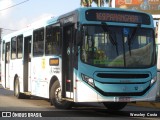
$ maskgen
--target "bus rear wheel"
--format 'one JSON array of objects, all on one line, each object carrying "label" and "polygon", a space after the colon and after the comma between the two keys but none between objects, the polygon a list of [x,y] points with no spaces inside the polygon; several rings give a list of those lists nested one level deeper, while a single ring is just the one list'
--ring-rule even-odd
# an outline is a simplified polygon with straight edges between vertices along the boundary
[{"label": "bus rear wheel", "polygon": [[109,110],[113,111],[117,111],[123,109],[127,104],[127,102],[103,102],[104,106]]},{"label": "bus rear wheel", "polygon": [[19,80],[17,76],[14,84],[14,96],[15,96],[19,99],[25,98],[24,97],[24,96],[21,92],[20,94],[20,89]]},{"label": "bus rear wheel", "polygon": [[55,106],[56,108],[63,109],[68,109],[72,107],[72,102],[68,101],[62,100],[61,95],[61,90],[60,85],[58,81],[54,81],[56,82],[52,85],[50,93],[50,98],[51,104]]}]

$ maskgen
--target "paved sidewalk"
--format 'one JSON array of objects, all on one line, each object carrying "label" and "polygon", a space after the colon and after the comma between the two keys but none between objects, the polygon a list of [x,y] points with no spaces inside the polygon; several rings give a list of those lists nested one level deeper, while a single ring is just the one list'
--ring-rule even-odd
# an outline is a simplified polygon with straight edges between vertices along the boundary
[{"label": "paved sidewalk", "polygon": [[129,103],[128,105],[138,106],[145,107],[156,108],[160,109],[160,101],[156,101],[154,102],[143,102]]}]

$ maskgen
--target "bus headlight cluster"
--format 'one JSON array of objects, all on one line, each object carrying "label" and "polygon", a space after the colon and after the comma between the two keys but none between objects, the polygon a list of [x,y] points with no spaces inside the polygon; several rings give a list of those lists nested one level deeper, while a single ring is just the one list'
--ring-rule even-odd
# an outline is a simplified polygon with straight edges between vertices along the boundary
[{"label": "bus headlight cluster", "polygon": [[93,78],[91,78],[83,74],[82,75],[82,80],[84,81],[93,87],[94,87],[94,82]]}]

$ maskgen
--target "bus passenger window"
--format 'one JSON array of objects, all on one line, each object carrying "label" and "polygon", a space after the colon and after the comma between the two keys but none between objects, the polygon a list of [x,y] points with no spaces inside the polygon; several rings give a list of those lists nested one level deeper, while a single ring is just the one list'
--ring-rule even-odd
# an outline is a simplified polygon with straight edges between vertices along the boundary
[{"label": "bus passenger window", "polygon": [[40,28],[40,29],[34,31],[33,34],[33,56],[42,56],[44,52],[44,28]]},{"label": "bus passenger window", "polygon": [[17,37],[13,37],[12,39],[11,37],[11,59],[16,59],[16,43]]},{"label": "bus passenger window", "polygon": [[3,41],[2,52],[2,61],[4,61],[5,57],[5,41]]},{"label": "bus passenger window", "polygon": [[10,42],[6,43],[6,63],[9,63],[10,61],[10,43],[8,43]]},{"label": "bus passenger window", "polygon": [[23,44],[23,35],[21,35],[17,37],[17,56],[19,59],[22,58]]},{"label": "bus passenger window", "polygon": [[59,54],[59,50],[60,50],[59,46],[60,40],[60,27],[59,26],[49,25],[51,26],[47,26],[46,29],[46,33],[45,48],[45,54],[48,55],[55,54]]}]

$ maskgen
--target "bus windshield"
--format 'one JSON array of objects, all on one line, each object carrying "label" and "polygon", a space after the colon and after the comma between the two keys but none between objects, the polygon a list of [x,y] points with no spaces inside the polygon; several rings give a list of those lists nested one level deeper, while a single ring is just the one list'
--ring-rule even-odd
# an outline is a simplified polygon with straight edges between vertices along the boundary
[{"label": "bus windshield", "polygon": [[115,67],[136,68],[144,68],[152,66],[155,62],[154,38],[154,33],[153,29],[145,28],[141,28],[141,27],[137,25],[137,27],[131,27],[111,26],[95,25],[91,25],[89,26],[83,26],[83,42],[81,52],[81,59],[84,63],[99,67]]}]

